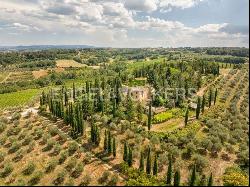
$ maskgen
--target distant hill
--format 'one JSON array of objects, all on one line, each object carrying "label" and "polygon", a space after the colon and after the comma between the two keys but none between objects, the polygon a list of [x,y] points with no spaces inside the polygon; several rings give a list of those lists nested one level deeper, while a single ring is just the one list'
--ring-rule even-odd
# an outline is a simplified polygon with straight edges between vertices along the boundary
[{"label": "distant hill", "polygon": [[38,50],[55,49],[74,49],[91,48],[95,48],[94,46],[84,45],[32,45],[30,46],[0,46],[0,51],[23,51]]}]

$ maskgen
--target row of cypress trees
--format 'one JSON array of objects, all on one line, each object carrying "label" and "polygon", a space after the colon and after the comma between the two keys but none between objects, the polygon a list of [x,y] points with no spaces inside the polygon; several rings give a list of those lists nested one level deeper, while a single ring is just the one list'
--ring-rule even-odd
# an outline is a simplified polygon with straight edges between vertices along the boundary
[{"label": "row of cypress trees", "polygon": [[106,131],[105,129],[104,140],[104,151],[108,153],[109,154],[111,154],[112,152],[114,158],[115,156],[116,158],[116,140],[115,138],[111,136],[111,132],[110,131]]},{"label": "row of cypress trees", "polygon": [[[196,115],[196,119],[199,119],[200,114],[205,112],[205,107],[207,103],[205,95],[205,93],[202,98],[202,100],[201,97],[198,97],[197,100]],[[208,105],[210,109],[211,106],[213,101],[214,106],[216,104],[218,92],[218,91],[217,87],[213,93],[213,90],[211,89],[209,90],[208,101]],[[189,108],[188,106],[185,113],[184,123],[185,121],[185,126],[186,126],[188,122]]]}]

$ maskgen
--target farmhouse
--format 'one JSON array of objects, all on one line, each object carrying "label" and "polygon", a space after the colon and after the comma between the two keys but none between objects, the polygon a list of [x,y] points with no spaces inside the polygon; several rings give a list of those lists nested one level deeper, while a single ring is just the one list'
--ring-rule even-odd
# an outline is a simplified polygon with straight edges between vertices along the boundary
[{"label": "farmhouse", "polygon": [[130,87],[124,86],[122,89],[122,93],[125,95],[130,94],[131,97],[136,101],[145,102],[149,99],[150,93],[150,89],[147,87]]}]

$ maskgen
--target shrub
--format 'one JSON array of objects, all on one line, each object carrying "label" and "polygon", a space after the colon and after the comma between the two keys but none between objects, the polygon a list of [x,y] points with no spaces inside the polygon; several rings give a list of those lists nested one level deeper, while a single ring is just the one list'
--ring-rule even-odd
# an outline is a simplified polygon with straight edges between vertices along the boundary
[{"label": "shrub", "polygon": [[53,137],[57,135],[59,131],[57,127],[51,126],[49,126],[48,129],[49,134]]},{"label": "shrub", "polygon": [[81,186],[88,186],[90,184],[91,180],[92,180],[90,175],[89,174],[85,174],[87,175],[84,175],[82,180],[80,184],[78,185]]},{"label": "shrub", "polygon": [[62,148],[61,148],[60,144],[56,143],[53,150],[53,154],[56,155],[57,155],[61,152]]},{"label": "shrub", "polygon": [[62,171],[58,173],[56,178],[53,182],[54,185],[60,185],[64,182],[66,174],[66,172],[67,171],[63,170]]},{"label": "shrub", "polygon": [[7,125],[0,122],[0,134],[3,133],[7,126],[5,126]]},{"label": "shrub", "polygon": [[26,184],[24,180],[22,179],[18,179],[14,186],[26,186]]},{"label": "shrub", "polygon": [[104,171],[102,175],[98,180],[99,183],[102,184],[103,184],[108,181],[109,175],[110,177],[110,172],[108,171]]},{"label": "shrub", "polygon": [[23,140],[27,135],[27,131],[22,131],[18,138],[18,140]]},{"label": "shrub", "polygon": [[47,142],[51,137],[49,134],[44,134],[42,138],[42,142],[40,143],[45,144],[47,143]]},{"label": "shrub", "polygon": [[14,142],[10,148],[8,152],[9,153],[11,154],[14,153],[20,149],[21,145],[19,142]]},{"label": "shrub", "polygon": [[5,152],[0,151],[0,163],[4,161],[6,154]]},{"label": "shrub", "polygon": [[30,175],[34,172],[36,167],[34,163],[33,162],[29,162],[26,166],[24,170],[21,172],[25,175]]},{"label": "shrub", "polygon": [[242,171],[241,170],[240,168],[236,167],[230,167],[226,169],[224,174],[223,176],[223,180],[224,186],[248,186],[249,183],[247,175]]},{"label": "shrub", "polygon": [[81,163],[78,163],[71,175],[72,177],[77,178],[80,176],[83,171],[84,167],[83,163],[79,162]]},{"label": "shrub", "polygon": [[14,169],[12,165],[8,163],[4,168],[2,172],[0,174],[1,178],[4,178],[8,176],[12,173],[13,169]]},{"label": "shrub", "polygon": [[16,162],[20,161],[23,157],[24,156],[24,152],[22,148],[17,151],[15,156],[12,160]]},{"label": "shrub", "polygon": [[78,145],[76,142],[71,142],[69,143],[68,152],[70,156],[74,154],[77,150],[79,146]]},{"label": "shrub", "polygon": [[17,112],[16,112],[12,115],[11,119],[12,121],[19,120],[21,118],[21,114]]},{"label": "shrub", "polygon": [[38,171],[34,173],[31,178],[28,182],[28,185],[32,186],[38,184],[42,177],[43,177],[43,173],[40,171]]},{"label": "shrub", "polygon": [[35,140],[40,140],[38,139],[42,138],[43,132],[43,130],[41,129],[37,129],[35,132]]},{"label": "shrub", "polygon": [[74,186],[74,180],[71,178],[69,178],[67,182],[66,181],[65,186]]},{"label": "shrub", "polygon": [[197,155],[194,155],[192,159],[193,159],[194,163],[196,166],[197,171],[202,172],[208,165],[208,161],[206,157],[196,154]]},{"label": "shrub", "polygon": [[34,140],[33,142],[32,140],[27,149],[27,153],[29,153],[34,150],[35,144]]},{"label": "shrub", "polygon": [[117,174],[113,174],[115,175],[112,175],[110,181],[109,180],[108,185],[112,186],[116,186],[119,180],[119,178]]},{"label": "shrub", "polygon": [[19,127],[12,127],[14,128],[9,128],[7,131],[7,136],[10,136],[17,135],[21,132],[21,128]]},{"label": "shrub", "polygon": [[3,145],[6,143],[7,137],[6,135],[1,135],[0,140],[0,144]]},{"label": "shrub", "polygon": [[51,172],[55,169],[58,164],[58,161],[54,159],[52,160],[50,160],[47,164],[45,171],[46,173],[50,173]]},{"label": "shrub", "polygon": [[59,138],[60,144],[62,144],[66,142],[67,140],[67,135],[63,133],[59,133]]},{"label": "shrub", "polygon": [[45,146],[43,149],[43,151],[50,151],[56,143],[56,141],[52,139],[49,139],[47,142],[46,148]]},{"label": "shrub", "polygon": [[77,163],[77,159],[73,157],[67,162],[67,163],[65,167],[65,169],[69,172],[71,172],[74,167],[75,167]]},{"label": "shrub", "polygon": [[60,164],[64,163],[68,156],[68,151],[64,151],[60,153],[59,160],[58,159],[59,163]]},{"label": "shrub", "polygon": [[33,139],[31,135],[27,135],[29,136],[25,137],[24,141],[22,143],[23,146],[29,145],[29,144],[32,140]]}]

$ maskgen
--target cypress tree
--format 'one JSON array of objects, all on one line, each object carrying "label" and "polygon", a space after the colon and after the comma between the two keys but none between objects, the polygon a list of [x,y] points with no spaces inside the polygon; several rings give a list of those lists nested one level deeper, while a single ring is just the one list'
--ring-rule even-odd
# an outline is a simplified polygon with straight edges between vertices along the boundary
[{"label": "cypress tree", "polygon": [[75,85],[73,81],[73,98],[74,102],[76,98],[76,94]]},{"label": "cypress tree", "polygon": [[204,94],[203,96],[201,108],[202,113],[204,113],[206,103],[206,99]]},{"label": "cypress tree", "polygon": [[104,111],[104,95],[102,95],[102,97],[100,101],[101,103],[101,111],[103,117]]},{"label": "cypress tree", "polygon": [[212,89],[210,89],[209,92],[209,109],[211,107],[212,99]]},{"label": "cypress tree", "polygon": [[64,105],[67,106],[68,104],[68,96],[66,90],[64,93],[64,101],[65,101]]},{"label": "cypress tree", "polygon": [[128,162],[128,166],[131,167],[133,163],[133,155],[132,150],[129,146]]},{"label": "cypress tree", "polygon": [[96,125],[96,134],[95,132],[96,136],[95,134],[96,139],[95,140],[95,144],[98,146],[100,142],[100,132],[98,127]]},{"label": "cypress tree", "polygon": [[112,140],[110,131],[108,131],[108,153],[111,154],[112,152]]},{"label": "cypress tree", "polygon": [[197,176],[196,175],[196,167],[194,164],[192,172],[190,179],[189,186],[194,186],[195,185]]},{"label": "cypress tree", "polygon": [[128,159],[127,160],[128,156],[128,151],[127,144],[125,141],[124,146],[124,150],[123,159],[126,163]]},{"label": "cypress tree", "polygon": [[153,168],[153,175],[157,175],[158,171],[158,158],[156,154],[155,157]]},{"label": "cypress tree", "polygon": [[180,186],[180,171],[179,170],[175,172],[174,177],[174,186]]},{"label": "cypress tree", "polygon": [[116,106],[117,108],[116,103],[116,99],[113,99],[113,107],[112,111],[113,117],[116,117]]},{"label": "cypress tree", "polygon": [[107,131],[105,130],[104,143],[104,150],[106,153],[108,145],[107,135]]},{"label": "cypress tree", "polygon": [[214,98],[214,106],[216,103],[218,91],[216,87]]},{"label": "cypress tree", "polygon": [[113,157],[116,157],[116,140],[117,139],[113,138],[113,146],[112,150],[113,154]]},{"label": "cypress tree", "polygon": [[186,126],[188,122],[189,108],[187,107],[185,114],[185,126]]},{"label": "cypress tree", "polygon": [[86,93],[89,94],[90,88],[89,82],[87,80],[86,82]]},{"label": "cypress tree", "polygon": [[148,120],[148,130],[149,132],[151,128],[152,114],[152,108],[151,110],[152,106],[152,102],[150,100],[149,107]]},{"label": "cypress tree", "polygon": [[213,186],[213,176],[211,172],[208,182],[208,186]]},{"label": "cypress tree", "polygon": [[169,159],[169,163],[167,173],[167,185],[171,185],[172,181],[172,157],[170,154]]},{"label": "cypress tree", "polygon": [[144,171],[144,157],[142,152],[141,151],[140,162],[139,169],[140,171]]},{"label": "cypress tree", "polygon": [[196,119],[199,119],[200,111],[201,99],[199,96],[198,98],[196,112]]},{"label": "cypress tree", "polygon": [[147,160],[146,168],[146,172],[149,176],[151,173],[151,151],[149,147],[148,149]]}]

